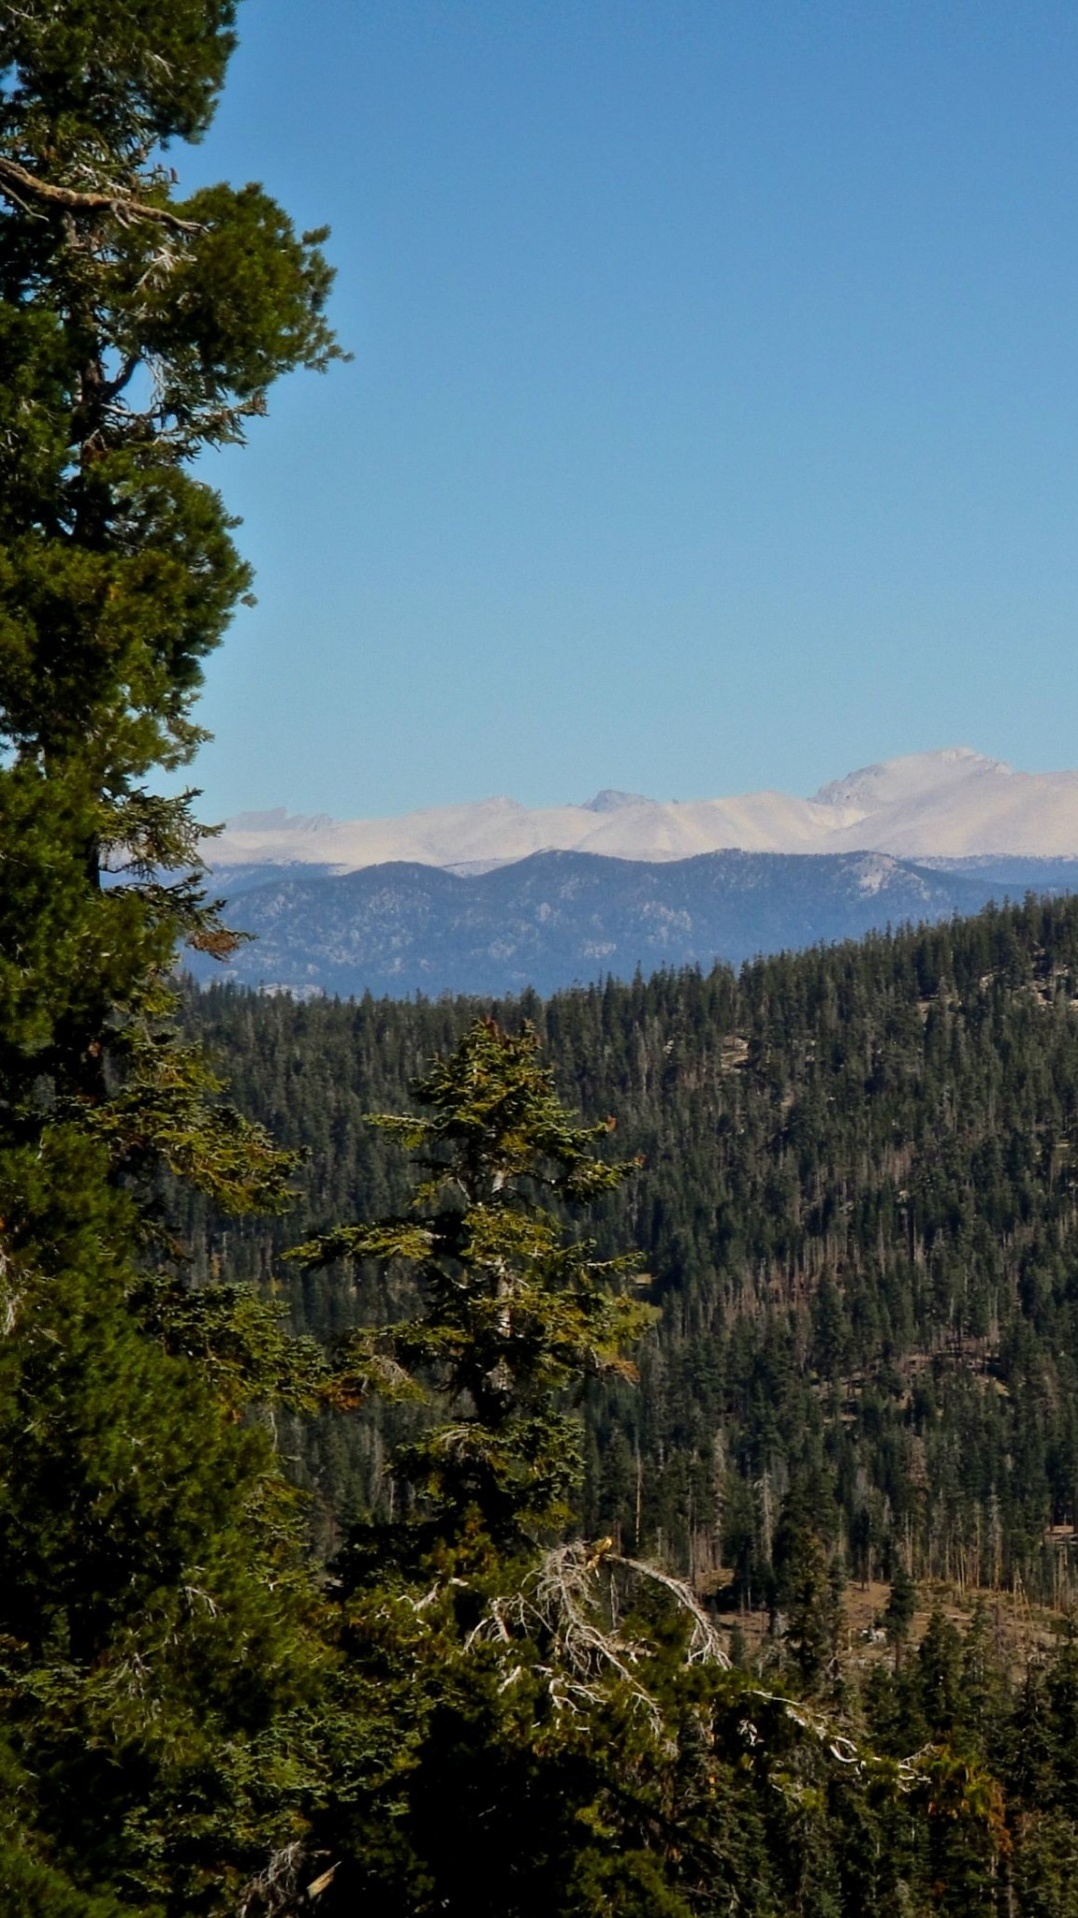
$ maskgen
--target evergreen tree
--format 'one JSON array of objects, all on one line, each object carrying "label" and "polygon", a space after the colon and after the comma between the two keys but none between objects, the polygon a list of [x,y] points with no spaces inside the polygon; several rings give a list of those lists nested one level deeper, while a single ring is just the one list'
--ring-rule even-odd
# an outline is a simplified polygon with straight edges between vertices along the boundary
[{"label": "evergreen tree", "polygon": [[[659,1910],[688,1915],[643,1835],[661,1764],[649,1718],[659,1711],[629,1672],[626,1647],[602,1615],[601,1580],[609,1573],[613,1541],[560,1547],[582,1488],[582,1394],[593,1377],[633,1374],[628,1350],[654,1315],[625,1291],[634,1259],[599,1260],[559,1215],[617,1187],[632,1168],[594,1155],[609,1126],[580,1127],[560,1105],[531,1030],[514,1037],[482,1019],[411,1088],[422,1114],[377,1118],[417,1155],[422,1176],[407,1213],[337,1229],[292,1254],[308,1268],[345,1258],[355,1264],[360,1290],[384,1289],[391,1314],[341,1341],[332,1389],[344,1405],[376,1392],[415,1406],[417,1428],[390,1461],[407,1506],[388,1523],[358,1529],[335,1569],[344,1604],[347,1697],[388,1713],[396,1725],[397,1763],[387,1770],[378,1748],[342,1766],[360,1785],[350,1803],[342,1791],[321,1832],[321,1844],[339,1858],[326,1910],[351,1910],[357,1896],[374,1913],[411,1909],[518,1914],[577,1908],[572,1885],[591,1887],[579,1909],[632,1912],[654,1897]],[[638,1796],[636,1847],[585,1838],[616,1778],[623,1803],[615,1833],[623,1841]],[[383,1840],[392,1806],[398,1845]],[[413,1308],[393,1317],[394,1300]],[[642,1702],[651,1716],[633,1723]]]},{"label": "evergreen tree", "polygon": [[425,1175],[406,1216],[340,1228],[290,1254],[308,1267],[346,1258],[408,1273],[420,1307],[414,1316],[354,1333],[343,1350],[336,1388],[342,1399],[381,1390],[423,1403],[426,1429],[396,1455],[395,1468],[412,1489],[424,1529],[452,1539],[478,1525],[500,1551],[557,1531],[571,1521],[582,1472],[580,1398],[590,1378],[635,1375],[628,1352],[654,1314],[618,1285],[637,1265],[632,1257],[596,1261],[591,1243],[568,1236],[553,1206],[586,1202],[620,1185],[632,1167],[593,1156],[609,1126],[580,1127],[561,1107],[532,1030],[513,1037],[487,1019],[474,1023],[451,1054],[438,1060],[412,1090],[424,1116],[380,1116],[376,1123],[397,1133],[418,1157]]},{"label": "evergreen tree", "polygon": [[776,1603],[784,1621],[786,1642],[803,1685],[815,1690],[838,1651],[842,1618],[840,1568],[820,1532],[820,1521],[826,1522],[827,1512],[819,1506],[821,1488],[801,1482],[794,1486],[784,1501],[773,1549]]},{"label": "evergreen tree", "polygon": [[[222,1216],[282,1207],[294,1161],[222,1101],[213,1071],[176,1029],[170,967],[178,939],[227,952],[229,936],[200,888],[194,796],[164,797],[154,781],[190,760],[201,668],[250,582],[225,507],[193,466],[204,448],[241,438],[279,372],[332,359],[320,234],[301,235],[257,186],[177,196],[171,161],[208,126],[233,42],[232,0],[25,0],[0,18],[0,1227],[0,1912],[66,1918],[353,1910],[618,1918],[1018,1909],[1067,1914],[1077,1826],[1074,1648],[1030,1673],[1010,1720],[999,1678],[964,1692],[984,1653],[938,1620],[906,1671],[865,1685],[894,1757],[882,1762],[831,1712],[730,1674],[714,1622],[687,1583],[620,1550],[617,1535],[662,1537],[671,1561],[698,1549],[717,1485],[745,1591],[779,1583],[802,1689],[814,1686],[838,1626],[837,1513],[859,1514],[865,1575],[875,1541],[916,1536],[918,1563],[960,1549],[1055,1579],[1043,1527],[1074,1513],[1073,1145],[1078,914],[1053,904],[727,974],[606,987],[530,1010],[587,1112],[617,1110],[653,1168],[648,1187],[619,1198],[624,1169],[594,1156],[606,1126],[569,1119],[529,1032],[515,1037],[464,1008],[238,1008],[265,1117],[305,1126],[319,1152],[306,1199],[306,1270],[344,1254],[364,1279],[358,1312],[331,1278],[311,1280],[313,1329],[344,1336],[334,1354],[286,1337],[275,1313],[236,1280],[280,1243],[264,1224],[236,1234],[221,1274]],[[376,1390],[407,1430],[393,1457],[394,1515],[356,1533],[326,1582],[311,1579],[297,1502],[275,1459],[269,1401],[298,1417],[329,1400],[334,1442]],[[352,1135],[372,1076],[389,1096],[435,1050],[416,1090],[427,1116],[389,1122],[428,1162],[411,1210],[398,1167]],[[629,1349],[650,1315],[624,1292],[627,1202],[669,1303],[661,1337],[647,1346],[644,1404],[624,1420]],[[592,1447],[606,1535],[579,1537],[584,1401],[611,1448]],[[577,1238],[568,1211],[597,1200],[596,1246]],[[188,1266],[171,1224],[183,1210],[201,1242]],[[366,1220],[327,1233],[359,1187]]]},{"label": "evergreen tree", "polygon": [[275,377],[295,365],[324,366],[336,351],[322,314],[330,277],[315,235],[300,236],[261,188],[216,186],[180,199],[171,161],[208,127],[234,40],[232,0],[75,0],[60,7],[29,0],[0,18],[0,953],[0,1660],[0,1909],[13,1912],[229,1912],[273,1855],[300,1834],[312,1760],[303,1730],[322,1662],[298,1519],[256,1407],[281,1386],[299,1404],[317,1392],[317,1355],[291,1349],[270,1313],[229,1285],[192,1292],[157,1205],[162,1175],[195,1181],[219,1209],[274,1209],[284,1202],[292,1159],[220,1102],[214,1074],[176,1031],[169,973],[177,939],[224,951],[229,941],[198,883],[199,833],[190,795],[163,796],[153,781],[185,765],[202,737],[192,715],[204,662],[251,582],[222,500],[191,468],[204,448],[240,439]]},{"label": "evergreen tree", "polygon": [[894,1649],[896,1670],[900,1664],[903,1652],[917,1608],[917,1589],[904,1560],[899,1558],[896,1564],[883,1617],[884,1629],[888,1642]]},{"label": "evergreen tree", "polygon": [[[333,1789],[311,1840],[329,1859],[324,1912],[488,1914],[488,1918],[644,1918],[811,1912],[846,1918],[897,1900],[904,1877],[925,1897],[982,1884],[1000,1850],[1001,1793],[979,1765],[933,1747],[900,1769],[854,1743],[840,1720],[733,1673],[712,1621],[687,1584],[618,1550],[612,1535],[589,1543],[575,1535],[569,1502],[580,1481],[578,1396],[589,1377],[626,1370],[625,1346],[647,1320],[621,1289],[632,1261],[596,1262],[561,1208],[617,1189],[626,1169],[591,1156],[607,1127],[578,1127],[559,1104],[530,1030],[515,1037],[482,1019],[412,1087],[421,1115],[380,1120],[414,1149],[423,1174],[410,1209],[381,1220],[339,1228],[297,1249],[303,1266],[350,1259],[367,1324],[339,1344],[333,1390],[346,1403],[380,1392],[412,1406],[418,1426],[389,1462],[398,1487],[392,1515],[356,1529],[331,1571],[341,1602],[342,1662],[329,1738]],[[835,1505],[825,1473],[804,1476],[785,1499],[772,1554],[802,1690],[815,1686],[834,1648],[840,1611],[836,1556],[823,1539]],[[905,1806],[916,1793],[918,1833]]]},{"label": "evergreen tree", "polygon": [[[643,1352],[639,1400],[615,1381],[590,1393],[588,1523],[660,1551],[686,1572],[725,1563],[738,1571],[738,1595],[768,1603],[775,1525],[787,1485],[825,1459],[834,1487],[826,1535],[843,1536],[852,1572],[863,1581],[889,1576],[901,1554],[925,1577],[1008,1591],[1017,1573],[1031,1596],[1065,1607],[1075,1600],[1073,1556],[1045,1531],[1073,1520],[1078,1434],[1074,1085],[1078,1082],[1078,1023],[1068,996],[1078,984],[1078,901],[1034,901],[969,920],[760,963],[742,973],[665,975],[488,1009],[513,1030],[525,1011],[540,1032],[560,1088],[590,1120],[615,1112],[626,1153],[644,1158],[644,1176],[604,1199],[594,1226],[601,1251],[639,1243],[664,1312]],[[364,1109],[397,1103],[429,1054],[452,1045],[481,1008],[473,1001],[296,1005],[217,989],[188,1001],[190,1023],[225,1051],[247,1108],[311,1151],[298,1231],[317,1234],[341,1216],[374,1218],[401,1199],[401,1175],[388,1143],[359,1123]],[[370,1501],[377,1447],[369,1425],[326,1421],[308,1439],[307,1468],[331,1504],[337,1484]],[[333,1270],[292,1284],[296,1321],[326,1333],[348,1323],[355,1304]],[[232,1269],[260,1273],[285,1241],[280,1227],[228,1230]],[[185,1216],[208,1270],[227,1242],[211,1212]],[[348,1470],[334,1478],[329,1446]]]}]

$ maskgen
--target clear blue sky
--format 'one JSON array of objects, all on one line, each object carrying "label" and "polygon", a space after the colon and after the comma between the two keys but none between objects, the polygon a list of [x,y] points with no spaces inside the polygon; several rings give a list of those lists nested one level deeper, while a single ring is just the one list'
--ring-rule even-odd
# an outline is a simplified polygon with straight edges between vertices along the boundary
[{"label": "clear blue sky", "polygon": [[1067,0],[348,0],[246,0],[239,49],[213,135],[181,164],[184,180],[262,178],[303,224],[332,223],[336,322],[355,363],[287,381],[244,452],[214,456],[206,470],[246,522],[240,539],[258,569],[258,608],[241,616],[209,673],[204,715],[217,737],[197,763],[210,815],[275,804],[354,817],[509,793],[533,805],[583,797],[606,785],[683,799],[775,784],[795,793],[878,757],[962,742],[1034,770],[1078,764],[1078,6]]}]

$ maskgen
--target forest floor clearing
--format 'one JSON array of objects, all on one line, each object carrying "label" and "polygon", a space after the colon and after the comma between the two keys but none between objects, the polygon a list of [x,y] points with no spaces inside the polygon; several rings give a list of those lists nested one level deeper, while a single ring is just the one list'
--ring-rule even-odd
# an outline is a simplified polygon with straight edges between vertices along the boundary
[{"label": "forest floor clearing", "polygon": [[[904,1650],[906,1654],[918,1647],[937,1608],[965,1635],[979,1606],[987,1613],[995,1644],[1013,1677],[1022,1673],[1031,1658],[1045,1657],[1059,1641],[1068,1614],[1041,1606],[1031,1606],[1023,1591],[970,1588],[939,1580],[918,1585],[918,1602]],[[841,1654],[843,1664],[863,1669],[882,1662],[894,1663],[894,1649],[887,1641],[882,1623],[891,1587],[884,1581],[850,1582],[843,1593],[844,1627]],[[739,1626],[749,1660],[754,1661],[774,1646],[770,1614],[766,1608],[720,1612],[721,1624],[729,1631]],[[718,1589],[721,1596],[724,1575],[720,1571]]]}]

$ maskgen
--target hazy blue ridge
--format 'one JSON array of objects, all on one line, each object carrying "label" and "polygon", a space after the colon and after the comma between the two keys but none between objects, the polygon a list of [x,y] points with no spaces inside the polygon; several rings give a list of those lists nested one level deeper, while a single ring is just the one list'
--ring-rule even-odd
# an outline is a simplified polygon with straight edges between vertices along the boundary
[{"label": "hazy blue ridge", "polygon": [[306,882],[335,876],[337,869],[329,865],[294,862],[254,863],[232,866],[210,875],[207,883],[210,893],[226,893],[230,900],[257,888],[264,889],[276,884],[298,878]]},{"label": "hazy blue ridge", "polygon": [[485,873],[465,876],[414,863],[392,863],[335,876],[299,867],[277,869],[260,885],[249,867],[236,885],[224,871],[213,881],[233,901],[228,923],[255,936],[224,967],[200,955],[187,955],[188,968],[201,980],[228,978],[261,989],[346,996],[457,992],[505,994],[530,986],[545,994],[571,984],[723,960],[735,965],[752,956],[853,937],[889,925],[934,921],[1026,892],[1076,890],[1075,861],[1012,861],[964,863],[960,870],[917,864],[878,853],[796,855],[724,851],[668,863],[648,863],[561,851],[541,853]]}]

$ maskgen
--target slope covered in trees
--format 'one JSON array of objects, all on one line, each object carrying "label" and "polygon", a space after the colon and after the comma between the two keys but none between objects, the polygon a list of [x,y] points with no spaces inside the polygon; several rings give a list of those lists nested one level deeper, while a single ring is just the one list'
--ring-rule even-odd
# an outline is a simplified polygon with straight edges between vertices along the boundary
[{"label": "slope covered in trees", "polygon": [[[199,837],[191,799],[158,788],[194,751],[200,669],[249,580],[224,505],[191,467],[203,447],[239,438],[278,373],[332,358],[322,254],[256,186],[180,197],[163,155],[206,130],[233,44],[231,0],[28,0],[0,14],[0,1704],[0,1910],[6,1918],[298,1918],[301,1913],[528,1918],[848,1917],[878,1910],[1073,1913],[1078,1686],[1072,1646],[1016,1675],[980,1617],[962,1642],[942,1614],[911,1647],[912,1573],[936,1550],[936,1441],[907,1470],[904,1368],[946,1360],[920,1426],[956,1441],[946,1370],[979,1353],[1001,1404],[984,1426],[1015,1486],[989,1539],[1001,1562],[1039,1569],[1037,1499],[1067,1510],[1066,1378],[1050,1339],[1066,1335],[1070,1171],[1065,1100],[1071,971],[1067,914],[990,922],[977,946],[908,948],[880,1066],[886,1096],[908,1095],[888,1144],[911,1270],[930,1274],[903,1319],[898,1228],[879,1227],[880,1263],[896,1260],[892,1319],[862,1326],[852,1276],[871,1234],[849,1206],[881,1178],[869,1034],[896,967],[880,946],[871,973],[764,971],[537,1005],[569,1099],[564,1107],[534,1038],[454,1008],[296,1008],[229,997],[190,1001],[187,1019],[234,1058],[241,1095],[315,1153],[307,1196],[287,1230],[297,1311],[317,1337],[287,1337],[273,1298],[292,1156],[223,1098],[203,1053],[176,1025],[175,943],[227,952],[231,939],[187,869]],[[905,1483],[918,1489],[886,1615],[896,1659],[844,1693],[831,1657],[840,1552],[897,1556]],[[736,1644],[670,1565],[734,1545],[741,1585],[767,1584],[788,1631],[772,1674],[731,1670]],[[1001,1151],[976,1189],[996,1197],[976,1283],[958,1284],[960,1199],[971,1152],[955,1088],[980,1094],[975,1142]],[[651,1243],[664,1313],[638,1400],[629,1349],[649,1313],[630,1292],[634,1227]],[[963,1078],[950,1063],[975,978],[999,1017]],[[358,1115],[408,1098],[422,1109],[390,1124],[420,1163],[410,1169]],[[326,1484],[319,1560],[288,1455]],[[807,1086],[825,1114],[847,1072],[849,1111],[795,1133]],[[954,1506],[952,1552],[986,1504],[977,1486]],[[940,1069],[911,991],[944,1023]],[[618,1151],[596,1157],[613,1103],[625,1111]],[[668,1561],[650,1566],[634,1547],[646,1534]],[[938,1159],[945,1183],[912,1200]],[[864,1425],[867,1379],[884,1409]],[[653,1164],[629,1171],[637,1138]]]},{"label": "slope covered in trees", "polygon": [[[225,976],[241,986],[343,996],[439,997],[444,991],[501,996],[532,989],[545,996],[570,985],[667,969],[740,963],[754,956],[854,938],[896,923],[937,921],[1021,896],[1035,882],[1037,891],[1065,891],[1074,885],[1076,866],[1045,861],[1038,882],[999,876],[987,865],[960,872],[933,869],[873,852],[803,855],[725,851],[658,863],[550,850],[476,875],[407,863],[383,864],[336,876],[285,867],[257,882],[248,867],[238,892],[226,867],[216,877],[228,893],[228,922],[252,936],[228,960]],[[194,955],[189,966],[202,983],[215,983],[213,959]]]},{"label": "slope covered in trees", "polygon": [[[612,1530],[587,1542],[579,1535],[579,1391],[617,1379],[632,1389],[626,1351],[644,1316],[631,1302],[632,1259],[604,1269],[598,1247],[574,1234],[565,1212],[628,1188],[634,1169],[624,1160],[594,1160],[607,1123],[582,1129],[559,1103],[530,1031],[515,1039],[489,1020],[471,1021],[458,1043],[409,1086],[417,1115],[381,1118],[377,1134],[395,1134],[418,1158],[387,1216],[337,1225],[295,1251],[309,1275],[341,1258],[359,1277],[360,1322],[337,1339],[329,1390],[338,1418],[358,1431],[372,1399],[413,1412],[388,1452],[373,1510],[353,1515],[331,1566],[340,1668],[322,1695],[319,1745],[329,1769],[312,1805],[306,1853],[336,1861],[312,1883],[327,1912],[365,1910],[389,1918],[438,1910],[512,1918],[716,1917],[733,1909],[761,1918],[860,1918],[893,1910],[1069,1918],[1078,1836],[1072,1781],[1078,1738],[1078,1678],[1071,1635],[1053,1651],[1029,1636],[1019,1656],[984,1602],[968,1613],[965,1635],[938,1605],[911,1647],[916,1589],[899,1558],[882,1624],[891,1653],[866,1659],[840,1650],[842,1566],[823,1484],[802,1466],[791,1473],[765,1568],[785,1628],[754,1664],[687,1583],[641,1558]],[[304,1072],[303,1050],[292,1044],[293,1093]],[[283,1871],[278,1909],[294,1909]]]},{"label": "slope covered in trees", "polygon": [[[889,1575],[900,1558],[915,1571],[990,1586],[1023,1583],[1048,1600],[1069,1598],[1078,1473],[1078,904],[1032,903],[944,926],[756,963],[741,973],[667,975],[499,1008],[509,1023],[525,1014],[543,1035],[563,1093],[591,1119],[614,1116],[618,1154],[642,1158],[637,1178],[603,1210],[601,1242],[641,1248],[663,1316],[645,1346],[640,1391],[597,1390],[590,1406],[588,1523],[659,1550],[698,1576],[725,1562],[743,1596],[774,1598],[776,1537],[797,1511],[858,1576]],[[319,1229],[345,1214],[375,1215],[399,1199],[403,1163],[390,1142],[362,1122],[364,1111],[401,1104],[410,1076],[462,1029],[474,1003],[296,1003],[220,990],[189,998],[188,1021],[222,1058],[245,1108],[310,1154],[292,1232]],[[386,1496],[380,1430],[330,1427],[310,1443],[309,1464],[330,1504],[362,1508]],[[268,1276],[288,1232],[279,1225],[219,1227],[192,1219],[199,1261]],[[369,1310],[366,1296],[333,1273],[292,1290],[297,1323],[323,1337]]]}]

